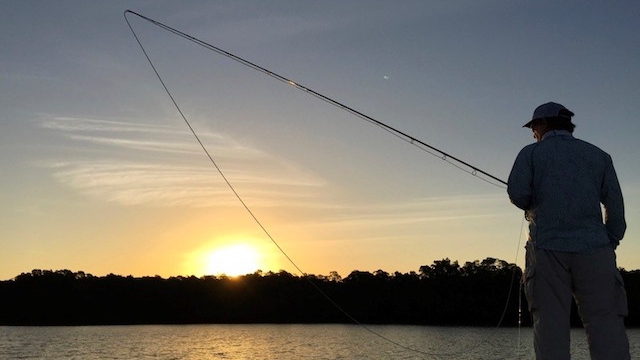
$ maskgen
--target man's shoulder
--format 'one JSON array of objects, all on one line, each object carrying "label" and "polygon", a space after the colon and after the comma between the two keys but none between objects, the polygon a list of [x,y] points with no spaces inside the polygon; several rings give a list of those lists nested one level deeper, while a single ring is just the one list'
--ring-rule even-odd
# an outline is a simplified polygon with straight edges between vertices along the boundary
[{"label": "man's shoulder", "polygon": [[609,156],[606,152],[599,147],[591,143],[584,140],[583,140],[575,138],[574,139],[578,145],[587,150],[602,154],[602,155]]},{"label": "man's shoulder", "polygon": [[[538,143],[544,147],[549,147],[562,146],[559,144],[569,144],[565,141],[567,141],[575,147],[579,147],[587,151],[597,152],[599,153],[606,154],[606,152],[599,147],[589,142],[575,137],[567,132],[566,134],[560,134],[556,136],[552,136],[543,140],[544,141]],[[536,144],[532,144],[533,146],[538,145]]]},{"label": "man's shoulder", "polygon": [[527,145],[520,150],[520,155],[528,154],[532,153],[535,148],[540,144],[538,143],[533,143],[528,145]]}]

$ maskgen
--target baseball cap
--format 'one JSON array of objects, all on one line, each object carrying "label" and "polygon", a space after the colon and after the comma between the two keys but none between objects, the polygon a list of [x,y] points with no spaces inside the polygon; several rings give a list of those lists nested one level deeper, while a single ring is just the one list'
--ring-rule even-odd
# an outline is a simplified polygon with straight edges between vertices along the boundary
[{"label": "baseball cap", "polygon": [[562,105],[557,103],[552,102],[548,102],[539,106],[535,109],[531,120],[526,123],[523,127],[531,127],[532,123],[536,120],[544,118],[550,119],[553,118],[561,118],[569,120],[575,114]]}]

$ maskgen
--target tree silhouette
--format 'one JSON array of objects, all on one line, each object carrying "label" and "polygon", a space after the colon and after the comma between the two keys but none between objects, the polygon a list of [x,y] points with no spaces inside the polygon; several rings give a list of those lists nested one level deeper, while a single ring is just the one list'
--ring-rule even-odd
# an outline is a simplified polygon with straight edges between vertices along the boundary
[{"label": "tree silhouette", "polygon": [[[67,270],[33,270],[6,281],[0,281],[0,325],[64,325],[143,324],[230,323],[348,323],[356,320],[361,323],[396,324],[496,326],[504,313],[503,326],[517,326],[519,308],[522,304],[524,324],[529,322],[526,303],[519,304],[521,268],[496,258],[466,262],[463,266],[447,258],[419,267],[419,272],[353,271],[344,279],[335,271],[326,276],[314,275],[297,276],[284,271],[264,273],[260,271],[235,278],[208,276],[199,278],[178,276],[165,279],[158,276],[137,278],[112,274],[103,277]],[[640,319],[640,271],[621,270],[627,289],[629,307],[628,326],[639,326]],[[581,325],[574,308],[573,325]]]}]

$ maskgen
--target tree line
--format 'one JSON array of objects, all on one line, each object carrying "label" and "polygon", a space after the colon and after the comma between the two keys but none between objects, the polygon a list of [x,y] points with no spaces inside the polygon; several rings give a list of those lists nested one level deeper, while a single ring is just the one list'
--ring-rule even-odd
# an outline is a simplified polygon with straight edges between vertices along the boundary
[{"label": "tree line", "polygon": [[[467,262],[463,265],[449,259],[437,260],[430,265],[421,266],[418,271],[389,273],[381,270],[370,272],[354,270],[344,279],[336,271],[326,275],[294,275],[285,271],[248,274],[240,277],[214,276],[194,277],[135,277],[110,274],[103,277],[67,270],[34,270],[0,283],[0,325],[88,325],[155,324],[242,323],[348,323],[471,326],[517,326],[520,318],[524,326],[530,325],[530,317],[519,284],[522,272],[518,266],[499,259],[489,258],[482,261]],[[640,326],[640,271],[621,270],[627,289],[630,313],[627,319],[627,326]],[[573,324],[579,326],[580,322],[574,305]],[[520,302],[522,311],[519,317]]]}]

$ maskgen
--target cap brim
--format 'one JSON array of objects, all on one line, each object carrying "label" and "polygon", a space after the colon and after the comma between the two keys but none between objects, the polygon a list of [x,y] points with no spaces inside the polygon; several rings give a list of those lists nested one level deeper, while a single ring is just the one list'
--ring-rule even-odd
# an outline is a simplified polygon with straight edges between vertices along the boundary
[{"label": "cap brim", "polygon": [[[574,113],[569,110],[565,108],[560,110],[558,115],[554,117],[550,117],[553,118],[557,117],[562,118],[571,121],[573,116],[574,116]],[[545,117],[539,117],[531,120],[522,126],[524,127],[531,128],[533,122],[537,120],[547,118]]]}]

